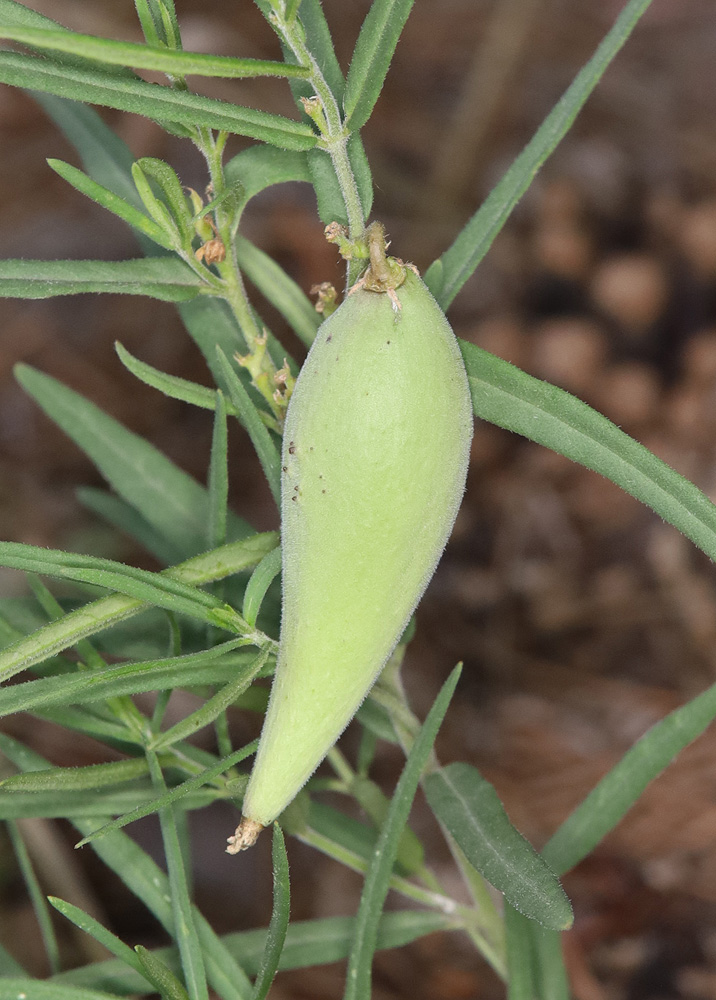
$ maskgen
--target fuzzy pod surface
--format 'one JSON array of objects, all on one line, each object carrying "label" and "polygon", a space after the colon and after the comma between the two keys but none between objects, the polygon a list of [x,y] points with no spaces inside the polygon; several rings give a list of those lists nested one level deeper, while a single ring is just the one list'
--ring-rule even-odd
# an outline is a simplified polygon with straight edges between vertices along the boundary
[{"label": "fuzzy pod surface", "polygon": [[445,316],[421,279],[409,269],[393,295],[357,288],[321,326],[294,388],[286,416],[282,460],[282,527],[283,607],[277,667],[264,726],[243,806],[244,822],[256,830],[271,823],[296,795],[354,715],[396,645],[435,570],[453,526],[465,487],[473,422],[468,381],[455,336]]}]

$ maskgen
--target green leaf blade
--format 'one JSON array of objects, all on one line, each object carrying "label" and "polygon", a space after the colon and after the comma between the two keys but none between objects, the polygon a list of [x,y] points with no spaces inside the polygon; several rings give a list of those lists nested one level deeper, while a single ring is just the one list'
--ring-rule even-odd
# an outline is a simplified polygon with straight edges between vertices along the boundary
[{"label": "green leaf blade", "polygon": [[0,38],[18,42],[30,47],[76,55],[104,64],[158,71],[177,76],[193,75],[236,79],[269,76],[278,77],[305,78],[309,71],[301,66],[273,61],[195,53],[136,43],[119,41],[53,28],[24,28],[0,23]]},{"label": "green leaf blade", "polygon": [[347,127],[352,131],[357,131],[367,122],[380,93],[402,30],[412,8],[414,0],[374,0],[363,23],[347,76],[344,103]]},{"label": "green leaf blade", "polygon": [[565,929],[571,925],[573,919],[570,904],[555,875],[532,847],[511,824],[493,787],[471,766],[465,763],[454,763],[428,775],[424,782],[427,799],[434,813],[447,828],[471,864],[523,914],[551,928]]},{"label": "green leaf blade", "polygon": [[82,101],[142,115],[158,122],[173,122],[191,129],[202,126],[247,136],[286,149],[307,150],[316,145],[317,138],[309,126],[278,115],[242,107],[212,98],[142,81],[116,77],[108,73],[64,66],[49,60],[7,51],[0,51],[0,83],[36,90],[72,100]]},{"label": "green leaf blade", "polygon": [[283,834],[278,824],[274,824],[273,834],[272,853],[274,896],[272,914],[266,938],[266,942],[261,964],[254,986],[253,1000],[265,1000],[279,966],[280,960],[289,926],[290,910],[290,886],[288,861]]},{"label": "green leaf blade", "polygon": [[565,391],[531,376],[512,365],[466,342],[461,342],[475,414],[480,417],[543,445],[603,475],[643,502],[687,536],[714,561],[716,561],[716,507],[704,493],[597,411]]},{"label": "green leaf blade", "polygon": [[77,190],[120,218],[165,249],[172,249],[172,245],[164,231],[153,221],[127,201],[108,189],[98,184],[81,171],[69,164],[57,159],[48,159],[48,166]]},{"label": "green leaf blade", "polygon": [[544,847],[542,855],[555,870],[561,874],[569,870],[591,851],[618,823],[652,780],[674,759],[677,754],[700,735],[711,723],[716,715],[716,684],[684,705],[670,713],[649,729],[605,776],[564,822]]},{"label": "green leaf blade", "polygon": [[52,768],[14,775],[0,781],[0,788],[5,792],[25,791],[29,792],[54,790],[69,791],[96,789],[110,787],[120,783],[133,780],[149,773],[145,760],[138,758],[130,760],[88,765],[80,767]]},{"label": "green leaf blade", "polygon": [[465,283],[472,275],[517,203],[530,185],[536,173],[564,136],[612,60],[621,48],[652,0],[629,0],[604,40],[544,121],[539,129],[452,244],[426,272],[425,281],[442,308],[446,310]]},{"label": "green leaf blade", "polygon": [[108,261],[76,260],[39,261],[35,260],[0,260],[0,297],[12,297],[28,299],[40,299],[64,295],[98,293],[144,295],[164,301],[179,302],[190,300],[201,293],[204,284],[201,278],[177,257],[164,256],[145,260]]},{"label": "green leaf blade", "polygon": [[112,560],[9,542],[0,542],[0,564],[16,569],[85,583],[109,589],[139,601],[165,608],[176,613],[188,615],[221,627],[243,629],[243,619],[222,601],[210,594],[161,574],[138,569]]}]

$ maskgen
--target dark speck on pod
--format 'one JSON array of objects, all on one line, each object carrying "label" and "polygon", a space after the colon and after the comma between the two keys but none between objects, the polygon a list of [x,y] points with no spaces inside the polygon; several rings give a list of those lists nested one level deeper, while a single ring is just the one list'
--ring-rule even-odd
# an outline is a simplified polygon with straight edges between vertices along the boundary
[{"label": "dark speck on pod", "polygon": [[295,454],[295,444],[292,440],[289,445],[288,451],[291,455]]},{"label": "dark speck on pod", "polygon": [[330,333],[326,338],[326,343],[328,343],[332,341],[332,336]]},{"label": "dark speck on pod", "polygon": [[282,466],[282,470],[283,472],[287,472],[288,471],[288,467],[286,466]]}]

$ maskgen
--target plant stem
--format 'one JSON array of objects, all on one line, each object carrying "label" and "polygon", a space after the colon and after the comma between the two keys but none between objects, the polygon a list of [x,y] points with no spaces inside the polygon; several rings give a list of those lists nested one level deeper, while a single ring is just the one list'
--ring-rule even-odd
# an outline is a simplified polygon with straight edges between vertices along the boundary
[{"label": "plant stem", "polygon": [[[505,979],[506,969],[503,954],[484,934],[479,921],[479,916],[475,910],[460,904],[450,897],[421,887],[401,876],[393,875],[390,882],[390,888],[407,898],[455,919],[455,928],[465,931],[498,975]],[[305,828],[294,834],[298,839],[323,853],[356,872],[366,873],[368,865],[364,859],[326,837],[309,828]]]},{"label": "plant stem", "polygon": [[[218,202],[214,214],[217,230],[226,250],[226,260],[216,265],[224,286],[223,294],[230,307],[245,338],[249,352],[253,352],[256,342],[262,335],[253,315],[238,266],[232,234],[232,219],[224,203]],[[218,199],[225,192],[226,188],[222,157],[226,139],[225,134],[221,133],[216,137],[207,129],[200,129],[197,143],[207,162],[214,197]]]},{"label": "plant stem", "polygon": [[347,145],[350,134],[345,128],[339,105],[316,60],[305,44],[302,27],[298,19],[289,22],[276,10],[271,20],[276,30],[302,66],[306,67],[310,73],[308,80],[316,95],[320,99],[325,118],[325,124],[320,145],[329,155],[343,196],[351,240],[357,240],[363,235],[365,219],[357,183],[348,157]]}]

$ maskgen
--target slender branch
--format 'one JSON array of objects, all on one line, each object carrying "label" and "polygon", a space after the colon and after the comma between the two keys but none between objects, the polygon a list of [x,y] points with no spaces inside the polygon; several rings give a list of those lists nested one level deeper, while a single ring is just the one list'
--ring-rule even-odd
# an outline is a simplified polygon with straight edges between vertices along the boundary
[{"label": "slender branch", "polygon": [[281,13],[274,11],[271,21],[276,30],[302,66],[306,67],[310,73],[308,81],[321,103],[324,116],[320,145],[330,156],[344,200],[351,239],[356,240],[363,236],[365,217],[356,180],[348,156],[347,143],[351,133],[346,130],[339,105],[316,60],[305,43],[302,26],[297,18],[288,23]]}]

